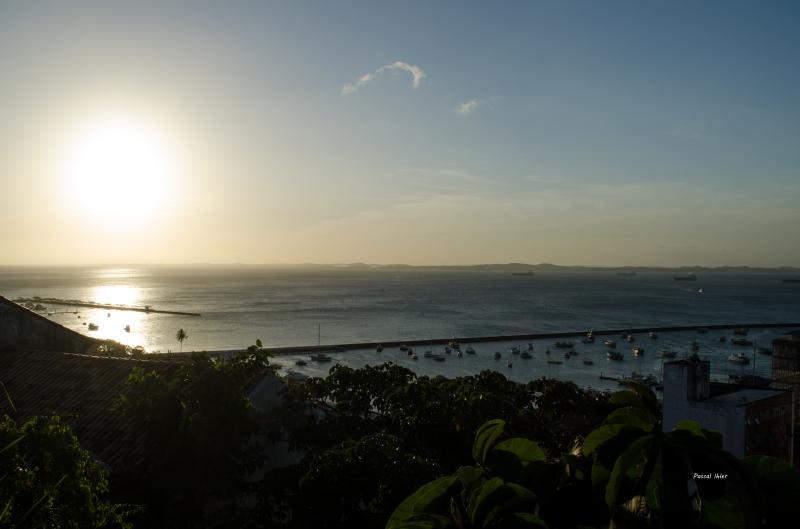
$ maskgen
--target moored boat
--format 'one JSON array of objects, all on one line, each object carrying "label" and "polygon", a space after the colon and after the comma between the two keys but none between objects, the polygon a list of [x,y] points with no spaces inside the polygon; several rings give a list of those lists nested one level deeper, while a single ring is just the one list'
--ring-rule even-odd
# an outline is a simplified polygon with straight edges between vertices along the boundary
[{"label": "moored boat", "polygon": [[634,356],[641,356],[644,354],[645,350],[643,347],[637,346],[633,348],[633,352]]},{"label": "moored boat", "polygon": [[527,351],[525,351],[521,353],[521,358],[526,359],[531,359],[532,357],[532,355]]},{"label": "moored boat", "polygon": [[608,353],[607,351],[607,356],[608,360],[617,361],[618,361],[624,360],[624,355],[620,353],[614,352],[609,351]]},{"label": "moored boat", "polygon": [[744,346],[749,346],[753,345],[753,342],[747,339],[743,338],[734,338],[730,340],[730,344]]},{"label": "moored boat", "polygon": [[333,359],[323,353],[319,353],[315,355],[313,355],[310,357],[312,361],[321,362],[329,362]]},{"label": "moored boat", "polygon": [[583,364],[589,366],[594,364],[593,360],[589,359],[584,359],[583,362]]},{"label": "moored boat", "polygon": [[497,360],[499,360],[502,356],[503,355],[499,352],[495,352],[494,354],[494,358]]},{"label": "moored boat", "polygon": [[616,342],[612,340],[604,340],[603,345],[610,348],[615,348],[616,346]]},{"label": "moored boat", "polygon": [[470,346],[468,347],[467,347],[465,351],[467,355],[468,354],[472,355],[476,354],[476,352],[474,348]]},{"label": "moored boat", "polygon": [[562,342],[558,341],[554,344],[556,348],[571,348],[575,345],[571,342]]},{"label": "moored boat", "polygon": [[742,353],[734,353],[729,356],[728,359],[729,362],[738,364],[743,365],[749,364],[750,360],[747,356]]},{"label": "moored boat", "polygon": [[662,358],[675,358],[677,354],[675,351],[666,350],[662,350],[658,355]]}]

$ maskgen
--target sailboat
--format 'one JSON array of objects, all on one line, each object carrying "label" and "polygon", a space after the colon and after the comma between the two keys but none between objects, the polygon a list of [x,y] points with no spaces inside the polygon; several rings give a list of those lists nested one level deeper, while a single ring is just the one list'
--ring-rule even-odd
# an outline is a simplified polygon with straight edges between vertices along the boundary
[{"label": "sailboat", "polygon": [[321,324],[318,324],[318,351],[316,355],[311,355],[311,360],[318,362],[329,362],[333,359],[321,352]]}]

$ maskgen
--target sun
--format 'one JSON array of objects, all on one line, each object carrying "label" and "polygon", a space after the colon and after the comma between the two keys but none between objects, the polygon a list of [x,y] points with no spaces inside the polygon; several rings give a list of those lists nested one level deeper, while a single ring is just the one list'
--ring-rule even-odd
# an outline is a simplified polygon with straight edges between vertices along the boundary
[{"label": "sun", "polygon": [[67,142],[61,165],[63,180],[71,202],[81,214],[94,220],[103,220],[117,224],[149,219],[163,210],[169,190],[175,179],[175,163],[167,142],[157,127],[141,118],[124,115],[105,115],[90,120],[72,132]]}]

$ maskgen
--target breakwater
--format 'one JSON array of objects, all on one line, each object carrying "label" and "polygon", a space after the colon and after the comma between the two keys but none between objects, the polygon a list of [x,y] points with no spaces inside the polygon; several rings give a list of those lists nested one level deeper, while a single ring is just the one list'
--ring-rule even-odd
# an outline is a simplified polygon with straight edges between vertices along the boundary
[{"label": "breakwater", "polygon": [[178,315],[200,317],[200,313],[177,311],[155,309],[149,306],[135,306],[112,304],[107,304],[76,300],[66,300],[55,298],[48,298],[34,297],[32,298],[18,298],[14,300],[17,303],[32,303],[65,306],[69,306],[109,310],[131,311],[149,313]]},{"label": "breakwater", "polygon": [[[447,345],[451,340],[464,344],[473,343],[534,340],[564,338],[574,338],[586,336],[588,329],[581,331],[571,331],[506,335],[458,337],[398,341],[368,342],[337,344],[305,345],[280,347],[266,347],[265,350],[275,355],[322,352],[327,353],[339,353],[351,350],[376,348],[380,346],[387,348],[402,346]],[[605,336],[625,334],[638,334],[678,332],[684,331],[719,330],[732,330],[740,328],[751,329],[786,328],[800,327],[800,323],[794,322],[786,323],[748,323],[704,325],[661,326],[592,330],[593,336]],[[235,353],[243,350],[206,351],[213,355],[226,355]]]}]

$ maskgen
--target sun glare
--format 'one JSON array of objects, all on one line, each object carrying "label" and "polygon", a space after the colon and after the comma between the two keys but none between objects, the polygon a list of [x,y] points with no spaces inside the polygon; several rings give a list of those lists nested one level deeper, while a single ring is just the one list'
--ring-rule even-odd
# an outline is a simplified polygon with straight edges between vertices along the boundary
[{"label": "sun glare", "polygon": [[168,190],[175,176],[174,160],[165,140],[160,135],[158,129],[141,120],[125,116],[114,116],[93,120],[73,133],[67,146],[61,169],[64,176],[64,182],[81,214],[96,219],[125,223],[148,219],[159,213],[164,206]]}]

